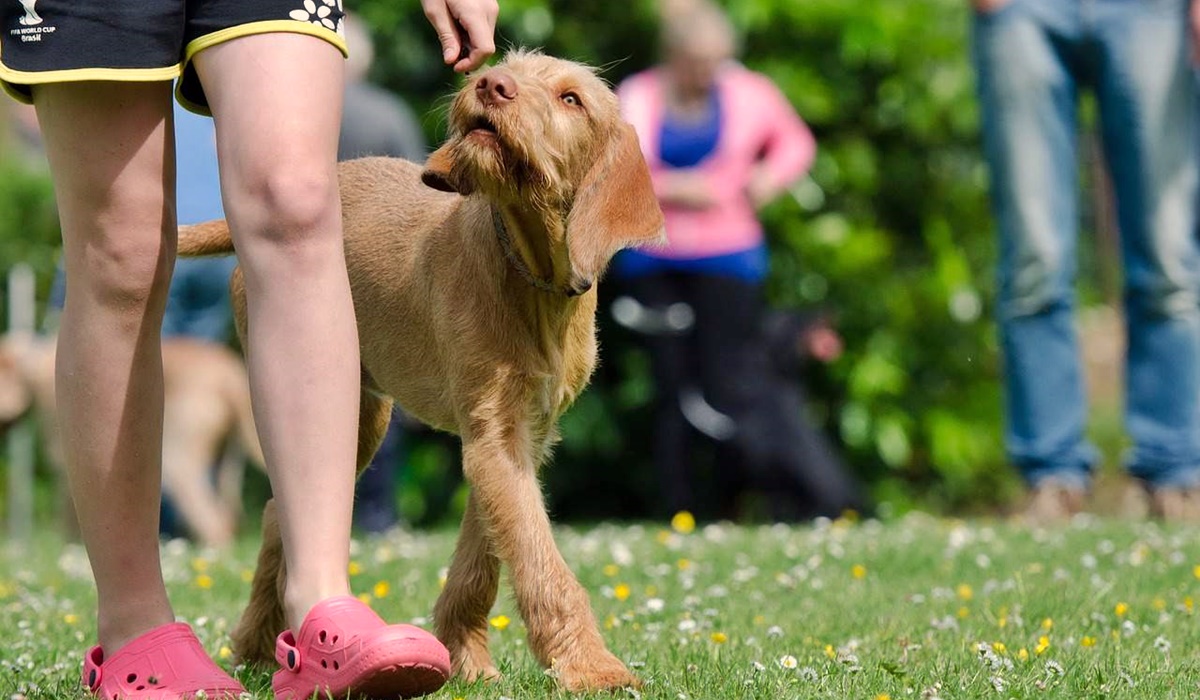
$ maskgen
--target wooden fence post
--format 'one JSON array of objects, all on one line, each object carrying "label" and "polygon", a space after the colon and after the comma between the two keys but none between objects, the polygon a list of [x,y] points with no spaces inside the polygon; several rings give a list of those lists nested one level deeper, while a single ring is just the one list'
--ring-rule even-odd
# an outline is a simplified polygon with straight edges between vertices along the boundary
[{"label": "wooden fence post", "polygon": [[[31,418],[24,418],[9,431],[7,443],[8,479],[8,536],[15,542],[26,542],[32,537],[34,524],[34,480],[35,434]],[[10,334],[33,334],[35,325],[35,275],[30,265],[20,263],[11,268],[8,275],[8,313]]]}]

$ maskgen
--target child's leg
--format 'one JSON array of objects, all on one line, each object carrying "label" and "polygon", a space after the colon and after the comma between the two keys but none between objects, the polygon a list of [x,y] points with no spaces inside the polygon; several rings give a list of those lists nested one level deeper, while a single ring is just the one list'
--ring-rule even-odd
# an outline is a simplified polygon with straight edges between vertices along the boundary
[{"label": "child's leg", "polygon": [[343,86],[343,57],[335,47],[311,36],[279,33],[243,37],[202,50],[194,60],[215,118],[226,210],[245,275],[248,305],[247,355],[255,412],[277,506],[287,568],[285,603],[288,623],[296,632],[309,609],[317,602],[349,591],[347,572],[355,466],[360,372],[357,332],[344,257],[336,171],[336,156]]},{"label": "child's leg", "polygon": [[159,334],[174,253],[174,161],[170,83],[81,82],[38,86],[34,97],[55,182],[64,243],[68,292],[58,341],[57,391],[62,437],[72,494],[97,586],[99,640],[110,653],[148,629],[173,620],[160,571],[158,534],[163,398],[163,383]]}]

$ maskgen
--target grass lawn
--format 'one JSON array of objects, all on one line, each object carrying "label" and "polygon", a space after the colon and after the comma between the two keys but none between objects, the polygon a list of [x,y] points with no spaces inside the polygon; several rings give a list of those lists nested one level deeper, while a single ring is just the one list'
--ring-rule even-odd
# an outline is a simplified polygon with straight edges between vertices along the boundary
[{"label": "grass lawn", "polygon": [[[950,521],[915,515],[889,522],[821,523],[811,527],[739,527],[722,525],[674,530],[667,524],[561,529],[557,535],[565,557],[589,591],[608,643],[646,682],[640,691],[597,696],[683,699],[780,698],[894,699],[909,698],[1104,698],[1169,699],[1200,698],[1200,531],[1083,518],[1060,530],[1025,530],[1000,523]],[[77,686],[82,651],[92,643],[93,597],[83,550],[45,538],[28,551],[0,554],[0,700],[85,698]],[[453,545],[454,532],[399,534],[357,543],[351,569],[353,586],[389,620],[426,623]],[[246,540],[234,554],[217,557],[175,541],[164,546],[164,564],[178,616],[192,623],[210,652],[229,663],[228,636],[245,596],[256,543]],[[557,693],[525,648],[524,629],[509,594],[503,591],[492,620],[493,655],[506,677],[493,685],[451,682],[434,698],[543,698]],[[268,670],[238,667],[234,671],[257,698],[270,698]]]}]

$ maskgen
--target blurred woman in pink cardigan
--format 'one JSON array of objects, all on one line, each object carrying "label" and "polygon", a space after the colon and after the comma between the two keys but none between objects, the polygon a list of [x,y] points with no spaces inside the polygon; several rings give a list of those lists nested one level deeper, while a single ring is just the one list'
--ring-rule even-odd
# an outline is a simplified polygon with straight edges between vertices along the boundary
[{"label": "blurred woman in pink cardigan", "polygon": [[[746,452],[757,446],[731,437],[762,412],[760,352],[763,283],[768,269],[767,249],[757,211],[807,173],[817,150],[813,135],[770,79],[735,62],[735,32],[720,9],[704,0],[664,0],[663,64],[626,78],[618,89],[624,117],[636,128],[665,217],[668,244],[665,248],[623,252],[614,263],[614,275],[645,312],[666,319],[649,337],[657,405],[653,449],[667,511],[712,509],[727,517],[731,499],[744,475],[729,466],[746,463]],[[725,495],[725,503],[706,504],[696,492],[697,477],[690,452],[692,427],[718,439],[715,493]]]}]

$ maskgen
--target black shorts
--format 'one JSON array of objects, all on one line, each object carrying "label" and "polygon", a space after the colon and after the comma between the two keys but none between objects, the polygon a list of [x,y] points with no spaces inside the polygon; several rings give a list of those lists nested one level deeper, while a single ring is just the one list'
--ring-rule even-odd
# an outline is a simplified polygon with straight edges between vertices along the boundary
[{"label": "black shorts", "polygon": [[324,39],[346,54],[346,46],[341,34],[341,0],[0,0],[0,86],[20,101],[31,102],[31,86],[37,84],[80,81],[168,81],[179,78],[175,94],[183,106],[206,115],[209,107],[191,60],[201,50],[235,38],[264,33],[285,32],[308,34]]}]

